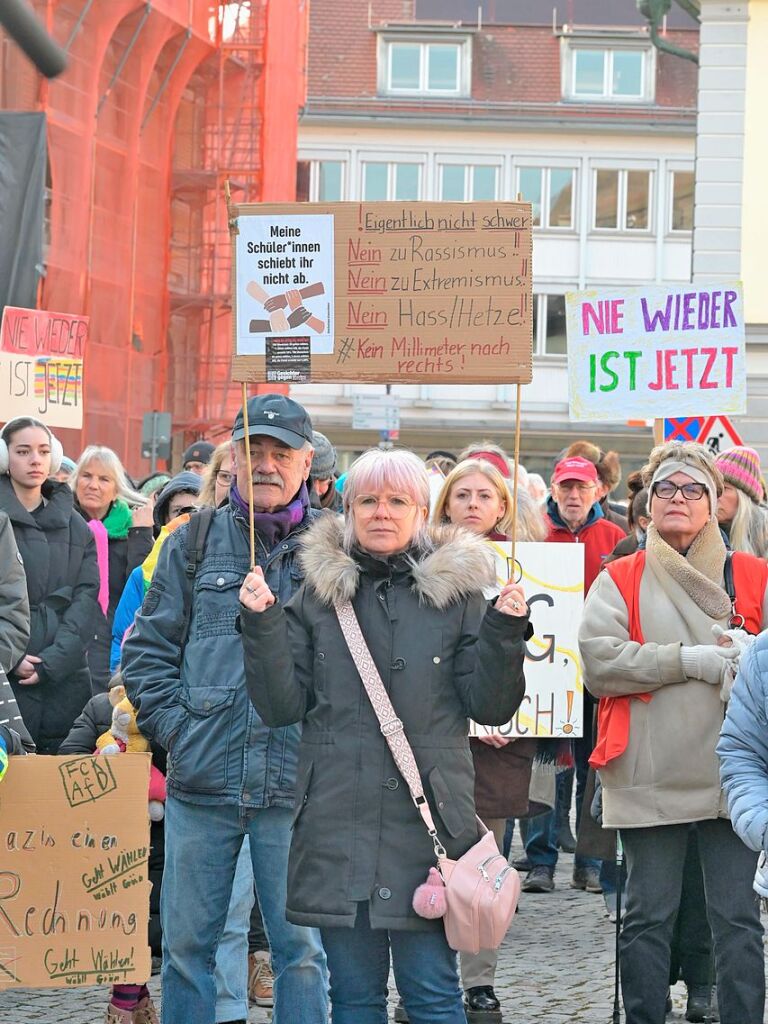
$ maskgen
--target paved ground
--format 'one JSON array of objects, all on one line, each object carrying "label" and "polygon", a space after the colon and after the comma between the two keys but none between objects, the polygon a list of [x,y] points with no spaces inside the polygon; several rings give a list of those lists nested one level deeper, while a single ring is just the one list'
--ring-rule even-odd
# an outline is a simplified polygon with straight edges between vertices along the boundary
[{"label": "paved ground", "polygon": [[[614,928],[604,914],[602,897],[569,889],[572,858],[563,856],[557,873],[555,893],[543,895],[523,894],[520,908],[500,955],[496,991],[502,999],[505,1022],[516,1024],[610,1024],[612,1017]],[[6,1024],[59,1024],[99,1024],[104,1015],[107,998],[106,989],[87,988],[75,990],[11,990],[0,993],[0,1019]],[[670,1021],[683,1021],[684,988],[674,991],[675,1011]],[[248,1020],[253,1024],[264,1024],[271,1019],[266,1010],[253,1010]],[[151,989],[159,1007],[159,978],[152,978]]]}]

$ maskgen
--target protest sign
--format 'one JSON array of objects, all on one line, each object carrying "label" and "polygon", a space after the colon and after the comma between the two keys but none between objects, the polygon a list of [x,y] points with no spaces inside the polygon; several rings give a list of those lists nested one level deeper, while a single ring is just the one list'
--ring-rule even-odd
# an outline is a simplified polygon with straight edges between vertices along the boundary
[{"label": "protest sign", "polygon": [[289,382],[308,381],[474,383],[530,382],[532,370],[531,221],[529,203],[410,203],[406,202],[233,206],[234,290],[233,380]]},{"label": "protest sign", "polygon": [[110,757],[14,757],[0,791],[0,987],[56,987],[145,982],[150,977],[151,955],[147,944],[150,884],[147,875],[149,841],[148,808],[149,755],[133,754]]},{"label": "protest sign", "polygon": [[481,736],[494,734],[506,737],[581,737],[583,729],[583,684],[577,637],[583,606],[584,563],[582,546],[539,543],[518,543],[515,547],[515,566],[511,565],[512,544],[488,541],[496,562],[497,585],[500,589],[511,578],[521,581],[530,609],[534,635],[527,643],[525,666],[526,691],[521,706],[510,723],[500,726],[488,726],[471,723],[470,735]]},{"label": "protest sign", "polygon": [[5,306],[0,327],[0,418],[4,421],[23,415],[39,417],[50,427],[81,428],[83,415],[83,365],[88,335],[89,317]]},{"label": "protest sign", "polygon": [[682,285],[582,291],[566,295],[570,419],[580,421],[624,421],[628,418],[660,419],[672,412],[679,417],[700,415],[704,411],[735,415],[746,411],[746,376],[743,305],[740,284],[723,283],[705,286]]}]

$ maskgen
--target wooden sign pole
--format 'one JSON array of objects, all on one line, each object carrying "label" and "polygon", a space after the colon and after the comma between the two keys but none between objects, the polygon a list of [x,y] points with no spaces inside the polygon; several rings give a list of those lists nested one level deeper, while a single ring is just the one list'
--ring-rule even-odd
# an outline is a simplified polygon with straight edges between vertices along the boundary
[{"label": "wooden sign pole", "polygon": [[516,541],[517,527],[518,497],[519,464],[520,456],[521,422],[521,383],[516,383],[516,403],[515,426],[513,488],[511,557],[512,563],[512,576],[514,579],[515,571]]},{"label": "wooden sign pole", "polygon": [[[252,468],[248,414],[247,401],[248,403],[247,382],[242,381],[242,404],[246,463],[248,482],[248,497],[249,513],[248,518],[250,561],[251,571],[255,569],[255,547],[254,502]],[[237,220],[232,216],[231,203],[231,192],[230,183],[227,178],[224,183],[224,188],[227,211],[228,224],[231,237],[237,234]],[[233,291],[235,286],[233,276]]]}]

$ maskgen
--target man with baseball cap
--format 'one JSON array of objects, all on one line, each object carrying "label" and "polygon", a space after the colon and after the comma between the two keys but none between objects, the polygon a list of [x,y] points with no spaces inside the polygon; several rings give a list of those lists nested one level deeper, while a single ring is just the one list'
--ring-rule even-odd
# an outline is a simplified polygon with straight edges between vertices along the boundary
[{"label": "man with baseball cap", "polygon": [[182,456],[182,471],[194,472],[199,475],[202,475],[215,450],[215,446],[210,442],[202,440],[198,440],[188,447],[184,452]]},{"label": "man with baseball cap", "polygon": [[[598,475],[595,465],[586,458],[575,456],[561,459],[555,467],[551,482],[551,493],[546,505],[549,526],[548,543],[577,543],[584,546],[584,594],[588,592],[604,561],[625,535],[622,529],[605,518],[598,496]],[[558,858],[555,811],[550,811],[531,820],[526,837],[526,856],[532,867],[523,883],[523,890],[529,892],[551,892],[554,888],[554,873]],[[600,862],[577,855],[574,864],[572,887],[600,893],[601,889],[599,878]],[[584,725],[584,740],[577,754],[577,806],[578,810],[586,774],[586,761],[591,750],[591,703],[585,694]]]},{"label": "man with baseball cap", "polygon": [[[233,483],[228,504],[216,510],[205,535],[196,568],[186,547],[194,519],[167,538],[134,630],[123,649],[122,665],[128,694],[138,710],[139,729],[168,750],[164,875],[161,908],[164,934],[163,979],[163,1024],[215,1024],[216,996],[213,965],[232,890],[235,866],[244,837],[248,835],[255,885],[272,952],[275,1024],[327,1024],[327,984],[324,955],[317,931],[289,924],[285,917],[287,865],[299,741],[299,726],[271,729],[264,725],[247,697],[239,625],[239,590],[250,567],[249,518],[254,520],[257,560],[272,591],[285,603],[302,582],[296,557],[300,538],[318,512],[311,509],[306,483],[313,456],[311,420],[303,407],[283,395],[269,394],[249,398],[247,408],[253,501],[250,507],[246,444],[246,419],[240,409],[232,432]],[[243,956],[242,998],[232,1000],[231,1021],[247,1020],[246,960]]]}]

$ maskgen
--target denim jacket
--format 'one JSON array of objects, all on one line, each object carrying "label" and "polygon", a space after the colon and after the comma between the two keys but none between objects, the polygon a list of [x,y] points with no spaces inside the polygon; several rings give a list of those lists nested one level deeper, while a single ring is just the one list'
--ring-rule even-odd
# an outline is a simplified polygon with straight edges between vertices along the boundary
[{"label": "denim jacket", "polygon": [[[204,554],[192,585],[186,575],[188,526],[182,526],[167,539],[159,555],[157,567],[134,628],[123,648],[122,665],[127,692],[137,709],[139,730],[168,751],[167,788],[177,798],[195,803],[233,803],[255,808],[293,805],[300,727],[268,728],[250,703],[245,685],[242,642],[239,630],[239,591],[250,564],[247,522],[235,506],[228,505],[215,512],[206,539]],[[302,523],[268,553],[257,533],[256,557],[275,596],[284,604],[302,583],[296,555],[302,532],[320,513],[310,510]],[[188,633],[186,629],[184,592],[191,584],[193,588]]]}]

